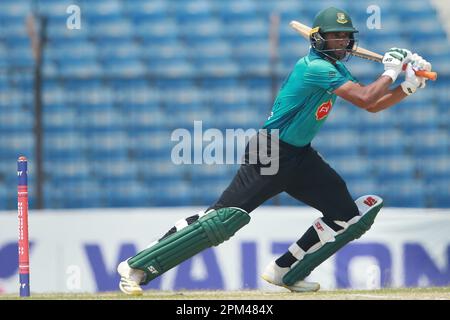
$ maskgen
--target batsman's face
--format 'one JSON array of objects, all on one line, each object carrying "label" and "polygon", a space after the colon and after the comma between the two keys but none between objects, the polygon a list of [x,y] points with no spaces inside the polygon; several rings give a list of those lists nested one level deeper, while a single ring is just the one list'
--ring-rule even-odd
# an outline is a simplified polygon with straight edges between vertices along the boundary
[{"label": "batsman's face", "polygon": [[346,32],[331,32],[325,34],[324,37],[326,41],[327,45],[327,49],[331,50],[335,49],[335,54],[340,60],[344,58],[345,58],[346,54],[347,54],[346,49],[350,42],[350,33]]}]

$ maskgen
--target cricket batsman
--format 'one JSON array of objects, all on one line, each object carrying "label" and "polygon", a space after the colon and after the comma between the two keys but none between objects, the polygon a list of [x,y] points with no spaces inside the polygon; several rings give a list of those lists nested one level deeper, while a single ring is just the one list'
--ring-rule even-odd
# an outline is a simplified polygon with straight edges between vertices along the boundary
[{"label": "cricket batsman", "polygon": [[[343,179],[318,153],[310,144],[326,120],[338,96],[369,112],[375,113],[391,107],[419,89],[425,88],[425,78],[415,76],[415,70],[431,70],[431,64],[417,54],[413,54],[407,49],[392,48],[383,55],[384,71],[378,79],[366,86],[359,83],[346,68],[343,63],[355,45],[357,31],[348,13],[343,10],[332,7],[319,12],[315,18],[310,36],[311,47],[308,55],[299,59],[294,68],[283,84],[274,102],[271,114],[258,134],[253,139],[272,142],[264,145],[278,162],[278,170],[273,174],[262,174],[261,170],[266,164],[262,161],[249,161],[256,152],[248,144],[245,151],[244,161],[232,181],[215,204],[204,211],[179,221],[160,239],[134,256],[119,264],[118,271],[121,277],[119,287],[125,294],[136,295],[142,294],[141,286],[207,248],[219,245],[230,238],[250,221],[250,213],[267,200],[280,193],[284,192],[321,212],[323,216],[312,222],[311,227],[278,258],[270,262],[262,274],[262,278],[272,284],[286,288],[294,292],[307,292],[319,290],[320,284],[305,281],[306,277],[320,264],[349,242],[362,236],[372,225],[384,202],[377,195],[367,195],[353,200]],[[407,64],[403,83],[394,88],[390,88]]]}]

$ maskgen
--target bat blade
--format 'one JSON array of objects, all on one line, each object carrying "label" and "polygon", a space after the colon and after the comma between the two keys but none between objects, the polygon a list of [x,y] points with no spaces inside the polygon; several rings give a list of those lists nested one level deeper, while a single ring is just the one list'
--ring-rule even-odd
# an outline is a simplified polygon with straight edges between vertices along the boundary
[{"label": "bat blade", "polygon": [[[382,62],[382,56],[376,53],[363,48],[358,47],[353,50],[352,50],[351,54],[359,57],[362,58],[378,62]],[[311,28],[297,21],[294,20],[290,22],[290,26],[306,39],[309,39],[311,30]]]},{"label": "bat blade", "polygon": [[[379,54],[361,47],[355,47],[349,54],[365,59],[381,63],[383,58],[383,56]],[[310,36],[311,28],[297,21],[294,20],[290,22],[290,26],[295,30],[303,37],[308,40]],[[417,76],[424,77],[433,80],[433,81],[437,79],[437,73],[423,70],[419,70],[415,72]]]},{"label": "bat blade", "polygon": [[365,59],[381,63],[383,58],[383,56],[381,55],[366,49],[358,47],[355,48],[357,49],[354,48],[351,53],[352,55]]}]

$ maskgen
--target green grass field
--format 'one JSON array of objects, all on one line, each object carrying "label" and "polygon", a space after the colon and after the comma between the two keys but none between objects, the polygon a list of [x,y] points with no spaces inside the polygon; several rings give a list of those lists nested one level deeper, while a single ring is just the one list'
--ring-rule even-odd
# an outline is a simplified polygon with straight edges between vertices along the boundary
[{"label": "green grass field", "polygon": [[0,300],[5,299],[24,299],[67,300],[117,300],[132,299],[155,300],[239,300],[247,299],[264,300],[417,300],[450,300],[450,287],[437,287],[435,288],[417,288],[385,289],[368,291],[366,290],[344,290],[322,291],[310,293],[272,292],[255,290],[243,291],[157,291],[150,290],[145,292],[143,296],[137,297],[133,297],[127,296],[119,292],[105,292],[97,294],[87,293],[68,294],[64,293],[44,294],[34,293],[28,298],[21,298],[16,295],[9,294],[5,295],[0,295]]}]

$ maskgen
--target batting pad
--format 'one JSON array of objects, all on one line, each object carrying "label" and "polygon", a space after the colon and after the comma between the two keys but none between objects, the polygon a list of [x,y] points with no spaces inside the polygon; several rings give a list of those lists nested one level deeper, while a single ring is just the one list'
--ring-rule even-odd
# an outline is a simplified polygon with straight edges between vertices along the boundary
[{"label": "batting pad", "polygon": [[146,284],[155,278],[179,264],[207,248],[218,245],[227,240],[250,221],[250,217],[247,212],[239,208],[230,207],[210,211],[198,220],[167,237],[150,247],[142,251],[127,261],[131,268],[143,270],[146,274],[146,277],[142,284]]},{"label": "batting pad", "polygon": [[348,223],[338,221],[341,224],[345,224],[344,229],[342,233],[338,233],[331,242],[327,242],[314,252],[308,253],[285,274],[283,278],[283,283],[289,287],[298,281],[305,278],[318,266],[350,241],[360,238],[364,233],[370,229],[378,213],[381,209],[383,205],[383,199],[374,195],[368,195],[358,198],[355,202],[358,208],[360,214],[348,221]]}]

